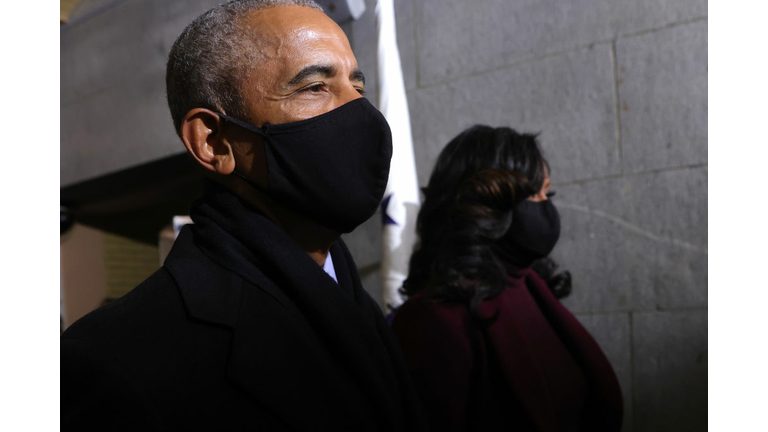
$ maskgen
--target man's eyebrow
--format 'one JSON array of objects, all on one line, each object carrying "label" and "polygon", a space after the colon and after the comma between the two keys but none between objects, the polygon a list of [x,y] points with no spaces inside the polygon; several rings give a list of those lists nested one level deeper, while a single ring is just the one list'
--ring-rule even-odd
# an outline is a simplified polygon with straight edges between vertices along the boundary
[{"label": "man's eyebrow", "polygon": [[358,68],[355,68],[350,75],[350,80],[353,81],[359,81],[363,83],[364,86],[365,82],[365,77],[363,72]]},{"label": "man's eyebrow", "polygon": [[296,85],[300,83],[309,77],[317,75],[321,75],[326,77],[331,76],[335,73],[335,69],[333,66],[325,65],[312,65],[304,68],[288,82],[288,85]]}]

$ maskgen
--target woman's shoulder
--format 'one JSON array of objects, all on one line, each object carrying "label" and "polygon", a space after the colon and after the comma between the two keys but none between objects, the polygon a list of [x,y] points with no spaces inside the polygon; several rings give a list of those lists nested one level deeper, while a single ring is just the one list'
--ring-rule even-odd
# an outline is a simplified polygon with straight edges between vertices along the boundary
[{"label": "woman's shoulder", "polygon": [[420,293],[411,297],[397,309],[393,318],[392,327],[395,333],[421,333],[466,334],[473,325],[466,305],[456,302],[434,299]]},{"label": "woman's shoulder", "polygon": [[434,363],[439,363],[446,357],[452,358],[456,368],[463,369],[469,368],[472,358],[473,347],[482,336],[478,329],[473,323],[465,305],[454,302],[439,301],[422,295],[415,295],[410,298],[396,311],[392,324],[392,329],[400,343],[411,368],[434,368]]},{"label": "woman's shoulder", "polygon": [[424,293],[419,293],[412,296],[399,307],[395,315],[396,318],[424,318],[428,317],[440,320],[451,320],[460,319],[468,315],[466,305],[458,302],[432,298]]}]

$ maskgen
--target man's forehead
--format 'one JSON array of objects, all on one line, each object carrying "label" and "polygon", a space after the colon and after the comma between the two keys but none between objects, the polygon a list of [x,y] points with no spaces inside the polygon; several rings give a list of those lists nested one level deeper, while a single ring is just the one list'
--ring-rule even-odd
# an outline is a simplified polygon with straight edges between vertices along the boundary
[{"label": "man's forehead", "polygon": [[295,37],[302,33],[319,31],[328,32],[334,32],[338,27],[333,20],[327,17],[323,12],[313,8],[304,6],[277,6],[254,11],[245,19],[254,32],[254,36],[268,40],[278,38]]},{"label": "man's forehead", "polygon": [[[248,19],[248,24],[253,28],[253,43],[262,62],[252,65],[285,85],[289,84],[312,72],[319,72],[328,76],[340,66],[339,61],[347,63],[344,68],[354,69],[358,72],[355,77],[361,78],[362,74],[357,69],[356,60],[352,52],[345,34],[334,21],[329,18],[322,12],[314,8],[297,6],[280,6],[254,12]],[[263,76],[268,82],[273,80]]]}]

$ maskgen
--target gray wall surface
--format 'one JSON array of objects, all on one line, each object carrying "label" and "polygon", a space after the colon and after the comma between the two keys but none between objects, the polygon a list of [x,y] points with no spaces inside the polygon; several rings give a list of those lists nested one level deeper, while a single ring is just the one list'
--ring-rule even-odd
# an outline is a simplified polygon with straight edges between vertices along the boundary
[{"label": "gray wall surface", "polygon": [[175,39],[193,19],[220,2],[216,0],[172,1],[140,0],[90,1],[76,11],[75,18],[61,29],[60,48],[60,91],[61,187],[69,185],[186,151],[174,130],[165,95],[165,68],[169,51]]},{"label": "gray wall surface", "polygon": [[[573,275],[573,293],[563,301],[593,335],[611,361],[622,385],[625,405],[624,431],[642,432],[707,430],[707,4],[705,0],[575,0],[571,1],[445,0],[395,0],[398,40],[409,103],[420,186],[425,186],[438,154],[451,138],[476,122],[540,133],[540,141],[552,168],[552,180],[562,221],[562,237],[552,256]],[[380,219],[376,216],[345,239],[355,255],[363,280],[375,299],[379,299]],[[367,81],[366,91],[376,101],[376,61],[375,0],[367,0],[368,9],[360,20],[344,26]]]}]

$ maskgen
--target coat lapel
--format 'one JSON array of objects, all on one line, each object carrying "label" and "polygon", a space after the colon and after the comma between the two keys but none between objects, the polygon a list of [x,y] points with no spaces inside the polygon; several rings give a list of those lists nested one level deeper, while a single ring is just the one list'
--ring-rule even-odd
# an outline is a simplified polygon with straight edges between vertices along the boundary
[{"label": "coat lapel", "polygon": [[363,407],[352,411],[327,409],[329,402],[351,408],[364,397],[318,340],[316,335],[288,297],[260,272],[246,269],[239,274],[219,266],[195,245],[192,229],[186,226],[180,234],[165,264],[178,286],[191,319],[229,327],[234,331],[226,377],[236,386],[256,400],[258,404],[273,413],[293,430],[313,430],[320,424],[332,424],[350,430],[365,424],[372,414]]},{"label": "coat lapel", "polygon": [[[498,358],[504,377],[541,432],[556,432],[558,428],[549,393],[545,379],[529,347],[530,342],[513,315],[506,314],[487,328],[486,332],[489,342]],[[510,310],[514,309],[497,302],[486,302],[481,305],[481,312],[486,316],[493,316],[496,308],[503,310]]]},{"label": "coat lapel", "polygon": [[589,390],[589,396],[586,402],[585,413],[582,424],[586,430],[620,430],[622,422],[623,401],[618,380],[610,363],[594,339],[575,317],[557,300],[547,287],[545,282],[532,274],[532,269],[526,278],[530,292],[578,364],[587,379]]},{"label": "coat lapel", "polygon": [[[292,303],[283,305],[279,304],[261,289],[268,281],[258,286],[247,283],[244,288],[241,308],[236,326],[227,376],[234,383],[281,419],[294,430],[315,430],[321,425],[332,425],[341,430],[352,430],[365,424],[372,416],[366,405],[359,402],[366,398],[336,361]],[[366,425],[369,430],[375,429],[375,425]]]},{"label": "coat lapel", "polygon": [[176,282],[190,317],[210,323],[233,327],[236,322],[242,294],[242,278],[235,274],[226,270],[207,258],[193,242],[193,235],[189,226],[185,226],[180,233],[164,264]]},{"label": "coat lapel", "polygon": [[[234,337],[229,375],[246,391],[268,406],[288,424],[299,429],[321,420],[340,429],[373,430],[404,431],[406,424],[403,392],[413,391],[395,363],[403,360],[393,354],[392,338],[387,339],[387,329],[380,311],[359,285],[354,264],[339,239],[331,249],[339,280],[347,289],[347,293],[281,229],[226,189],[210,183],[206,195],[195,203],[190,213],[194,222],[193,245],[218,266],[241,278],[241,296],[234,326]],[[296,416],[296,410],[310,413],[305,416]]]}]

